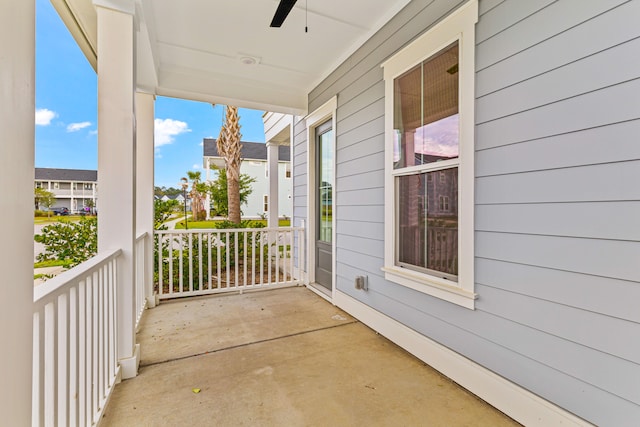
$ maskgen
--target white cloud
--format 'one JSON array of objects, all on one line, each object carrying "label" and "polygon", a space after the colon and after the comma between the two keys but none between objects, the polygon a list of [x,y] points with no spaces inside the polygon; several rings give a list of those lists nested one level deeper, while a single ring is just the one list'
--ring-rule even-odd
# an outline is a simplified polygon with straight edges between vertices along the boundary
[{"label": "white cloud", "polygon": [[38,125],[45,126],[50,125],[53,119],[58,116],[56,112],[45,108],[41,109],[37,109],[35,112],[35,124]]},{"label": "white cloud", "polygon": [[154,128],[155,146],[157,147],[173,143],[176,136],[183,133],[190,132],[191,130],[186,122],[170,119],[160,119],[156,118],[154,122]]},{"label": "white cloud", "polygon": [[194,164],[192,167],[192,169],[200,169],[200,165],[198,164]]},{"label": "white cloud", "polygon": [[87,127],[91,126],[91,122],[86,121],[84,122],[72,123],[68,125],[66,129],[68,133],[69,132],[76,132]]}]

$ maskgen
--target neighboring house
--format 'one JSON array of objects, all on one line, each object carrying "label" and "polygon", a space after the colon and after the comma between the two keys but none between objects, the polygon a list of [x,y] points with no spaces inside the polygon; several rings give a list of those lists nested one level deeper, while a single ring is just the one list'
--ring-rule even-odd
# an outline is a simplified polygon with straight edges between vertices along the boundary
[{"label": "neighboring house", "polygon": [[[185,197],[181,194],[176,194],[178,195],[163,195],[162,197],[158,198],[164,202],[166,202],[170,200],[176,200],[179,204],[180,208],[183,208],[184,206]],[[190,198],[189,198],[187,194],[187,198],[186,208],[189,212],[191,209]]]},{"label": "neighboring house", "polygon": [[[280,29],[267,28],[277,2],[215,2],[56,0],[57,10],[97,74],[101,202],[96,266],[108,261],[108,273],[96,277],[116,277],[116,331],[102,329],[103,322],[83,322],[79,327],[116,341],[118,380],[136,376],[141,348],[136,344],[135,267],[154,260],[151,239],[135,240],[153,234],[154,101],[156,94],[297,115],[272,134],[284,132],[292,145],[293,225],[304,228],[306,246],[295,267],[304,272],[309,288],[524,425],[637,426],[640,419],[640,0],[351,0],[336,8],[337,2],[315,2],[309,16],[318,20],[304,33],[301,1]],[[3,210],[4,238],[12,244],[0,259],[3,281],[11,292],[0,300],[4,331],[1,412],[6,425],[23,425],[31,416],[31,404],[42,405],[44,416],[66,418],[65,402],[50,397],[67,383],[90,389],[93,379],[68,367],[80,364],[64,358],[43,380],[44,354],[55,360],[69,342],[56,322],[66,319],[96,319],[102,309],[89,303],[92,289],[102,282],[82,283],[82,293],[51,293],[64,288],[64,277],[51,288],[32,288],[33,223],[27,220],[32,197],[35,86],[34,2],[11,2],[0,14],[0,30],[11,43],[0,43],[0,182],[5,182],[12,208]],[[70,310],[68,302],[87,296],[81,312]],[[115,375],[94,377],[97,384],[115,384]],[[73,370],[74,381],[55,381]],[[224,24],[203,27],[201,22],[213,19]],[[102,408],[96,387],[92,407]],[[32,396],[31,389],[38,379],[44,385]]]},{"label": "neighboring house", "polygon": [[97,187],[97,170],[91,170],[68,169],[46,168],[35,168],[35,187],[44,189],[54,194],[55,198],[55,202],[52,208],[65,207],[69,209],[71,213],[78,213],[90,207],[86,203],[93,203],[94,211],[97,211],[97,200],[98,196]]},{"label": "neighboring house", "polygon": [[[247,204],[241,206],[243,218],[256,218],[267,215],[269,211],[269,184],[267,151],[269,147],[264,143],[241,141],[242,148],[241,152],[242,158],[240,173],[248,175],[256,180],[252,185],[252,191],[248,198]],[[291,218],[292,212],[292,180],[290,156],[290,146],[278,146],[278,165],[277,169],[278,179],[278,216]],[[206,181],[215,181],[218,172],[212,169],[213,165],[221,169],[225,167],[224,159],[218,155],[216,139],[210,138],[203,138],[203,164],[206,171]]]}]

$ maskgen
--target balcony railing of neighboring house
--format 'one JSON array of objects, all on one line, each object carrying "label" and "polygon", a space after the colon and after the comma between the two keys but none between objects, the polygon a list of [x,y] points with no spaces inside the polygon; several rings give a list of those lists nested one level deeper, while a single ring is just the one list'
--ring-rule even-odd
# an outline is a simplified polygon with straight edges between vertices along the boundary
[{"label": "balcony railing of neighboring house", "polygon": [[116,294],[117,280],[116,271],[121,249],[98,255],[84,263],[35,287],[34,292],[34,344],[32,401],[33,425],[91,425],[99,420],[107,400],[115,384],[118,373],[116,324],[117,303]]},{"label": "balcony railing of neighboring house", "polygon": [[[255,289],[291,286],[303,283],[300,265],[305,266],[304,247],[304,229],[299,227],[285,228],[223,229],[191,230],[164,230],[156,231],[156,248],[161,248],[156,257],[155,291],[160,299],[220,293]],[[293,249],[298,248],[297,254]]]},{"label": "balcony railing of neighboring house", "polygon": [[72,194],[72,190],[70,189],[52,189],[51,191],[56,197],[65,196],[71,196]]}]

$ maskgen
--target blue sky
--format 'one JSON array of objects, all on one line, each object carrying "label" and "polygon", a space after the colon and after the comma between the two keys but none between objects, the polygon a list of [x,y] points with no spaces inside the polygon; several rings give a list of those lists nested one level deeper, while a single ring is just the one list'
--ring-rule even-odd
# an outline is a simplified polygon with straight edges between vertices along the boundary
[{"label": "blue sky", "polygon": [[[95,73],[48,0],[36,0],[36,146],[35,167],[97,169],[97,79]],[[155,185],[160,186],[176,186],[186,171],[202,168],[202,139],[206,137],[218,137],[223,118],[223,110],[220,105],[213,108],[210,104],[157,96],[155,106]],[[263,111],[240,109],[242,141],[265,142],[262,118]]]}]

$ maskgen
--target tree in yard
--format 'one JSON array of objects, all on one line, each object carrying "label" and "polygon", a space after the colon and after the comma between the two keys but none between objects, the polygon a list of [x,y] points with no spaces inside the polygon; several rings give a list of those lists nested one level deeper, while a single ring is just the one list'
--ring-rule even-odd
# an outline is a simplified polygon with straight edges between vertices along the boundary
[{"label": "tree in yard", "polygon": [[228,210],[228,220],[235,224],[240,224],[241,220],[240,183],[241,147],[240,141],[241,137],[238,111],[237,107],[227,105],[225,121],[221,129],[220,134],[217,140],[217,146],[218,154],[225,160],[225,166],[227,182]]},{"label": "tree in yard", "polygon": [[49,210],[55,202],[55,196],[53,193],[46,190],[42,188],[35,188],[35,193],[34,197],[35,205],[35,210],[39,210],[41,206]]},{"label": "tree in yard", "polygon": [[191,208],[193,220],[198,221],[204,220],[206,215],[204,208],[205,195],[207,191],[207,185],[201,181],[201,172],[197,171],[187,171],[188,178],[191,182],[191,189],[189,193],[191,200]]},{"label": "tree in yard", "polygon": [[[226,170],[214,167],[212,168],[218,170],[218,178],[208,186],[208,191],[214,204],[217,216],[218,215],[228,216],[228,204],[227,177]],[[256,179],[247,174],[241,174],[239,178],[239,184],[240,202],[241,206],[247,204],[249,195],[252,193],[252,185],[256,180]]]},{"label": "tree in yard", "polygon": [[93,199],[89,199],[85,201],[85,206],[89,208],[89,211],[92,216],[94,213],[95,203]]},{"label": "tree in yard", "polygon": [[168,227],[163,223],[168,220],[173,212],[179,207],[179,202],[176,200],[170,200],[164,201],[157,198],[154,202],[154,230],[164,230]]}]

